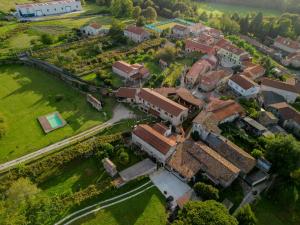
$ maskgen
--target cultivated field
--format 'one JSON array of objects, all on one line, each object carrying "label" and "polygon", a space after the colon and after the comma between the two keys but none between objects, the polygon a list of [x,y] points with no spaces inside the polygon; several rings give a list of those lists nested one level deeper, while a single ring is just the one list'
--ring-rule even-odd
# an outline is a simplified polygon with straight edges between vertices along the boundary
[{"label": "cultivated field", "polygon": [[237,13],[244,16],[250,13],[254,13],[261,12],[266,16],[277,16],[281,14],[281,12],[280,11],[268,9],[251,7],[247,6],[234,5],[218,3],[197,3],[198,7],[198,12],[201,13],[205,11],[207,13],[211,13],[219,15],[224,14],[230,14]]},{"label": "cultivated field", "polygon": [[[105,103],[104,111],[107,115],[107,119],[103,112],[99,113],[86,103],[85,97],[62,82],[43,72],[28,67],[12,65],[14,66],[0,66],[0,82],[1,86],[0,93],[0,112],[4,115],[7,126],[7,133],[0,141],[0,162],[7,161],[26,154],[50,144],[85,130],[95,125],[102,123],[111,116],[111,110],[114,102],[108,99]],[[69,125],[45,135],[42,130],[37,120],[39,116],[47,114],[58,110]]]}]

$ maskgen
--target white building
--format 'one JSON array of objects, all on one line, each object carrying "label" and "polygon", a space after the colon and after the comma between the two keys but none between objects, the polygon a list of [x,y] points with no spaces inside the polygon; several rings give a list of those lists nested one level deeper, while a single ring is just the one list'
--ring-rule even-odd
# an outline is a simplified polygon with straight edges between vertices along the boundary
[{"label": "white building", "polygon": [[90,24],[86,26],[85,26],[80,29],[81,31],[84,35],[93,36],[97,36],[97,35],[101,36],[106,35],[109,31],[109,29],[95,22]]},{"label": "white building", "polygon": [[228,83],[229,87],[233,89],[236,93],[244,97],[248,98],[257,96],[257,95],[260,91],[260,86],[250,79],[243,75],[233,75],[228,81]]},{"label": "white building", "polygon": [[286,38],[279,36],[275,39],[274,46],[277,48],[285,52],[290,53],[294,53],[300,50],[300,43],[296,41],[291,40],[290,38]]},{"label": "white building", "polygon": [[164,120],[168,121],[173,124],[171,125],[177,126],[187,119],[188,115],[188,108],[185,107],[152,90],[148,88],[144,88],[140,89],[136,97],[136,101],[140,106],[140,108],[148,113],[152,114],[159,117]]},{"label": "white building", "polygon": [[144,41],[150,38],[150,36],[149,32],[145,31],[143,28],[135,26],[128,26],[124,31],[124,36],[133,41],[134,42],[139,43]]},{"label": "white building", "polygon": [[101,101],[100,101],[96,98],[90,94],[87,94],[87,100],[93,107],[99,111],[103,110],[102,109],[102,106]]},{"label": "white building", "polygon": [[136,64],[138,63],[132,64],[130,64],[126,62],[122,61],[117,61],[113,64],[112,68],[113,72],[126,79],[134,81],[135,80],[141,79],[147,77],[150,73],[148,69],[141,64]]},{"label": "white building", "polygon": [[167,136],[168,132],[161,132],[161,128],[157,129],[146,124],[140,124],[135,127],[132,133],[132,142],[137,145],[140,149],[146,152],[149,156],[153,157],[159,162],[163,164],[165,164],[166,160],[172,155],[176,148],[177,144],[175,140],[170,138]]},{"label": "white building", "polygon": [[245,51],[239,48],[232,44],[227,44],[219,49],[217,53],[219,54],[217,55],[221,58],[221,62],[222,66],[227,67],[242,66],[242,64],[244,61],[248,61],[250,58],[250,54]]},{"label": "white building", "polygon": [[275,93],[284,97],[287,102],[292,103],[300,96],[300,83],[291,84],[283,82],[276,80],[269,79],[267,78],[263,78],[261,81],[261,90],[264,91],[271,91]]},{"label": "white building", "polygon": [[80,0],[59,0],[57,1],[50,1],[48,2],[36,3],[20,4],[16,5],[16,11],[19,17],[26,17],[24,18],[31,17],[47,16],[51,15],[68,13],[76,11],[81,11],[82,9],[81,3]]}]

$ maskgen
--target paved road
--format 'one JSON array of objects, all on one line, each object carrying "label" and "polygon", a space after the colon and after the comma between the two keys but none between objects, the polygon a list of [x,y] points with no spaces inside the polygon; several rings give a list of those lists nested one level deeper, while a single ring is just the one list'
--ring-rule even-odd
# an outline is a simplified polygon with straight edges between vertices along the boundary
[{"label": "paved road", "polygon": [[0,171],[4,170],[17,165],[17,164],[22,163],[35,158],[49,152],[54,151],[60,148],[65,147],[80,140],[82,140],[91,136],[97,133],[103,129],[107,127],[111,126],[116,123],[123,119],[133,118],[135,117],[134,113],[123,106],[124,105],[118,104],[115,108],[113,112],[113,118],[102,124],[101,124],[83,132],[71,137],[58,142],[31,153],[23,156],[14,160],[4,163],[0,165]]}]

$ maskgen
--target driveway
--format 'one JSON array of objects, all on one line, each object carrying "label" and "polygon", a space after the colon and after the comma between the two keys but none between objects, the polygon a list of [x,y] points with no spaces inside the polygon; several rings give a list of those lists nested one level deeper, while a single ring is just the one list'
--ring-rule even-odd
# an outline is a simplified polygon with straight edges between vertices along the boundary
[{"label": "driveway", "polygon": [[[171,195],[174,199],[175,201],[181,197],[186,193],[191,190],[191,187],[189,186],[184,182],[179,179],[172,173],[164,169],[161,169],[150,175],[150,179],[159,190],[167,197]],[[166,190],[167,194],[164,193]]]}]

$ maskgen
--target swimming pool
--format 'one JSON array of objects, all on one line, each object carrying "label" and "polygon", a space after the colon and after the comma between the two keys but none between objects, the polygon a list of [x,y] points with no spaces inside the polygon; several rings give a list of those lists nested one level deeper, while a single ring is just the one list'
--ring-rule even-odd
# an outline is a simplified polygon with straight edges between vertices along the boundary
[{"label": "swimming pool", "polygon": [[55,129],[63,125],[63,122],[59,117],[57,113],[53,113],[55,114],[52,114],[48,116],[46,116],[46,118],[48,121],[52,129]]}]

